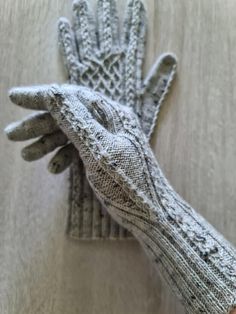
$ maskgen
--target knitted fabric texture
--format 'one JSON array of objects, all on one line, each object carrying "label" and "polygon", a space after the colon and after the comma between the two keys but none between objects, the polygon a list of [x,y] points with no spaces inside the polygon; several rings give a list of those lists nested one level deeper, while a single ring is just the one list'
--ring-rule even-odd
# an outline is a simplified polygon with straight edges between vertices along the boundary
[{"label": "knitted fabric texture", "polygon": [[[66,67],[68,71],[70,83],[87,86],[99,91],[123,104],[133,108],[138,116],[143,129],[147,136],[150,137],[156,121],[160,107],[176,72],[176,60],[174,55],[169,53],[161,55],[152,68],[144,81],[142,79],[142,65],[145,53],[146,21],[146,13],[141,0],[128,0],[126,15],[121,37],[119,34],[119,24],[115,0],[97,0],[97,20],[91,15],[89,7],[89,1],[80,0],[74,2],[73,8],[74,16],[72,27],[66,18],[61,18],[59,22],[59,42]],[[72,237],[83,238],[122,238],[130,236],[122,227],[118,226],[102,208],[86,180],[83,164],[78,154],[73,159],[70,178],[71,185],[70,198],[70,206],[68,222],[68,232]],[[59,161],[54,162],[54,168],[60,168]]]},{"label": "knitted fabric texture", "polygon": [[227,314],[236,306],[236,249],[226,240],[202,217],[175,192],[162,173],[139,123],[136,115],[130,107],[123,106],[85,87],[69,85],[59,87],[58,85],[40,87],[12,89],[10,96],[13,102],[24,107],[35,107],[29,104],[39,101],[51,114],[61,128],[78,150],[85,166],[86,175],[97,197],[115,220],[134,235],[141,244],[176,294],[185,306],[187,313]]}]

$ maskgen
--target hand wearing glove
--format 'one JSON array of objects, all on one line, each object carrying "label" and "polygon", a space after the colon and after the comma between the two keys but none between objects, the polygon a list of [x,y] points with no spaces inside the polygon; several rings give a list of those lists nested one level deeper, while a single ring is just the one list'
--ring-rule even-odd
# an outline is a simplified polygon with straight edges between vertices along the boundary
[{"label": "hand wearing glove", "polygon": [[[92,88],[127,106],[132,107],[139,118],[143,130],[150,139],[163,100],[171,84],[176,71],[176,57],[170,53],[163,53],[154,64],[145,79],[143,79],[142,68],[145,55],[146,27],[146,12],[141,0],[128,0],[126,14],[123,26],[119,35],[119,24],[115,0],[97,0],[97,16],[93,16],[89,7],[89,1],[83,0],[75,0],[73,6],[73,25],[65,18],[60,18],[58,25],[59,42],[63,58],[68,74],[70,83],[84,85]],[[90,187],[86,179],[83,164],[72,142],[65,137],[64,133],[51,127],[51,119],[49,115],[41,113],[23,121],[31,129],[43,129],[41,133],[28,133],[29,138],[42,136],[37,142],[23,149],[22,156],[26,161],[34,161],[57,149],[56,155],[51,159],[48,168],[51,173],[60,173],[71,165],[70,180],[70,196],[68,220],[68,232],[72,237],[87,238],[107,238],[126,237],[126,231],[111,220],[109,216],[101,207]],[[14,140],[26,140],[15,132],[10,138]]]},{"label": "hand wearing glove", "polygon": [[[85,87],[69,85],[51,85],[41,87],[17,88],[10,91],[10,98],[16,104],[27,108],[49,110],[44,114],[51,118],[51,127],[55,129],[57,124],[78,150],[85,166],[86,175],[93,190],[100,201],[116,221],[130,231],[138,240],[177,295],[184,303],[187,313],[202,313],[223,314],[230,313],[236,306],[236,249],[173,190],[161,171],[149,145],[148,140],[140,125],[136,115],[130,107],[121,105],[100,94]],[[9,126],[6,133],[11,134],[17,133],[25,137],[29,131],[28,124],[23,124]],[[38,134],[39,128],[33,131]]]}]

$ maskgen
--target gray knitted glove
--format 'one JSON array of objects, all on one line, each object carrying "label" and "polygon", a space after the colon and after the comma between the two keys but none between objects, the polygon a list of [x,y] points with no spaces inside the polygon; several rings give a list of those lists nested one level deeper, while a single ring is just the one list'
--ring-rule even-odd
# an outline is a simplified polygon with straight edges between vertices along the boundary
[{"label": "gray knitted glove", "polygon": [[[63,57],[69,76],[69,81],[74,84],[78,84],[90,87],[103,93],[125,105],[132,107],[137,114],[143,129],[147,136],[150,137],[156,121],[160,107],[173,79],[176,69],[176,57],[170,53],[162,54],[150,70],[145,80],[142,79],[142,65],[145,54],[146,20],[146,13],[141,0],[128,0],[127,11],[121,36],[119,36],[118,23],[115,0],[97,0],[97,21],[91,14],[89,8],[89,1],[81,0],[75,0],[73,6],[74,18],[72,27],[67,19],[61,18],[58,25],[59,35],[59,41]],[[49,170],[53,173],[60,173],[73,163],[71,168],[70,183],[70,208],[68,218],[68,233],[74,237],[90,238],[109,237],[113,238],[126,236],[126,232],[110,219],[106,212],[102,210],[89,185],[86,180],[82,162],[77,151],[64,134],[57,129],[51,128],[51,119],[49,115],[40,114],[22,122],[28,126],[29,130],[34,129],[32,133],[28,132],[26,139],[18,133],[9,133],[9,138],[13,140],[23,140],[34,137],[43,136],[36,142],[22,149],[22,156],[25,160],[32,161],[41,158],[46,154],[62,146],[49,163]]]},{"label": "gray knitted glove", "polygon": [[[160,56],[152,67],[144,81],[142,78],[142,67],[145,54],[146,26],[146,12],[141,0],[128,0],[126,15],[124,22],[122,35],[119,37],[119,20],[117,15],[116,4],[116,0],[97,0],[97,20],[95,20],[90,12],[89,5],[89,1],[83,0],[76,0],[73,4],[73,9],[74,15],[73,26],[71,26],[69,21],[65,18],[59,19],[59,41],[64,61],[69,75],[69,79],[72,84],[77,84],[90,87],[125,105],[132,107],[137,114],[143,129],[147,136],[150,137],[163,99],[168,90],[176,70],[176,57],[171,53],[165,53]],[[145,107],[141,106],[145,102]]]},{"label": "gray knitted glove", "polygon": [[87,177],[95,193],[115,220],[129,230],[137,238],[186,307],[187,313],[227,314],[236,306],[236,252],[234,247],[226,240],[173,190],[161,171],[136,116],[131,108],[123,106],[98,93],[93,92],[88,88],[70,85],[58,86],[54,85],[37,88],[19,88],[11,90],[10,97],[13,102],[24,107],[30,107],[34,109],[40,104],[44,109],[48,109],[54,119],[78,150],[85,166]]},{"label": "gray knitted glove", "polygon": [[[150,136],[156,121],[161,104],[174,76],[176,68],[176,60],[174,55],[170,54],[161,55],[144,81],[142,81],[142,64],[145,53],[146,21],[146,13],[141,0],[128,0],[127,11],[121,35],[119,37],[119,24],[116,7],[115,0],[97,0],[97,17],[93,18],[89,5],[89,1],[80,0],[73,3],[74,16],[72,28],[68,19],[62,18],[59,22],[59,42],[66,67],[68,71],[70,82],[91,87],[128,106],[132,106],[139,116],[143,129]],[[87,238],[93,237],[112,238],[122,238],[127,236],[126,231],[115,223],[101,207],[86,180],[83,165],[79,157],[65,159],[74,161],[71,168],[70,177],[71,188],[70,207],[68,218],[68,232],[72,237]],[[49,169],[59,171],[64,170],[64,165],[68,166],[68,162],[64,162],[64,157],[59,152],[50,164]],[[141,105],[145,100],[145,108]],[[67,150],[72,150],[70,145]],[[71,156],[73,151],[67,154]]]}]

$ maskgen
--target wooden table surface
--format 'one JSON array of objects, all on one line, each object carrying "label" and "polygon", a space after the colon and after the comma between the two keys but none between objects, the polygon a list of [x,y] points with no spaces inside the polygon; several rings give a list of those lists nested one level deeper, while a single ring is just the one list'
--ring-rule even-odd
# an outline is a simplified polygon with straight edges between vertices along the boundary
[{"label": "wooden table surface", "polygon": [[[65,233],[68,193],[68,172],[57,176],[50,175],[46,169],[49,158],[33,163],[26,163],[20,157],[21,143],[10,143],[1,132],[0,139],[0,177],[1,181],[0,194],[0,313],[5,314],[134,314],[183,314],[184,310],[165,284],[155,272],[151,264],[135,241],[119,242],[106,241],[100,242],[79,242],[67,238]],[[178,77],[161,113],[153,144],[156,155],[166,175],[176,190],[230,240],[236,245],[236,65],[236,0],[146,0],[145,4],[148,12],[149,33],[145,68],[147,69],[161,52],[174,51],[179,59]],[[47,0],[1,0],[0,18],[1,22],[0,35],[1,52],[0,65],[0,101],[1,107],[0,122],[1,130],[7,123],[25,116],[27,112],[12,105],[7,96],[8,89],[13,86],[66,81],[66,77],[58,51],[57,42],[57,19],[63,15],[71,17],[71,1]],[[125,0],[118,0],[121,16],[124,9]]]}]

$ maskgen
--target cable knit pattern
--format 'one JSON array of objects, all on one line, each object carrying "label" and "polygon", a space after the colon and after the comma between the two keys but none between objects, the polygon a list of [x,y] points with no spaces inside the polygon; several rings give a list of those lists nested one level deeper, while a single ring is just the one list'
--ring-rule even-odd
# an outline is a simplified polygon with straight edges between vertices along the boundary
[{"label": "cable knit pattern", "polygon": [[53,97],[47,107],[60,126],[74,144],[79,151],[84,163],[88,179],[97,196],[115,220],[130,231],[141,243],[156,265],[161,265],[164,275],[175,289],[185,306],[188,313],[214,313],[222,314],[229,313],[236,305],[236,252],[234,247],[228,242],[174,191],[162,173],[135,116],[132,111],[108,99],[85,88],[75,87],[65,88],[52,87]]},{"label": "cable knit pattern", "polygon": [[[113,99],[133,108],[137,114],[144,131],[149,138],[153,130],[160,107],[174,76],[176,69],[176,60],[174,55],[170,54],[161,55],[143,82],[142,77],[142,65],[145,52],[146,14],[143,4],[140,0],[128,0],[127,10],[121,37],[118,33],[119,26],[115,0],[97,0],[97,22],[90,12],[88,0],[76,0],[73,6],[74,15],[73,28],[65,18],[59,20],[59,41],[63,57],[68,71],[70,83],[83,85],[103,93]],[[86,177],[80,178],[84,175],[83,167],[78,155],[72,166],[71,173],[71,192],[68,231],[71,236],[81,238],[122,238],[127,236],[127,232],[114,223],[102,208],[86,183]]]},{"label": "cable knit pattern", "polygon": [[121,105],[101,94],[85,87],[69,85],[50,85],[39,88],[21,88],[13,89],[10,94],[11,99],[17,104],[21,103],[25,107],[30,107],[28,103],[40,100],[49,111],[59,126],[78,150],[85,166],[86,175],[91,186],[97,197],[113,218],[117,222],[132,233],[141,244],[176,294],[184,304],[187,313],[194,314],[204,313],[209,314],[229,314],[236,306],[236,249],[174,191],[160,169],[141,127],[136,115],[130,107]]}]

